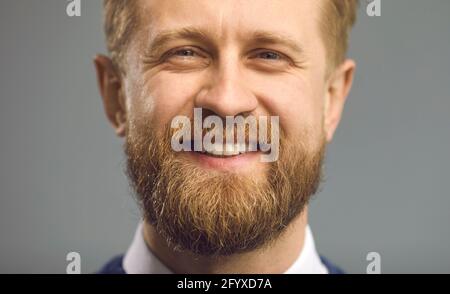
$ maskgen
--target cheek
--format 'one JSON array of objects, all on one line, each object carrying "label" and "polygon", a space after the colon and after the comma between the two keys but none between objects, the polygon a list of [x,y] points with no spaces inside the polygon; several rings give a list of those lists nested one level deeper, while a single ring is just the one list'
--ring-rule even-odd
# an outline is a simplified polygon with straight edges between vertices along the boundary
[{"label": "cheek", "polygon": [[290,76],[280,79],[271,79],[269,83],[266,81],[263,88],[261,88],[259,96],[260,103],[264,106],[271,115],[278,115],[280,118],[280,125],[284,132],[289,136],[295,136],[306,129],[311,131],[320,129],[321,122],[323,114],[322,109],[323,106],[320,85],[312,79],[308,78],[304,78],[297,76]]},{"label": "cheek", "polygon": [[162,72],[151,77],[144,74],[142,78],[144,82],[142,84],[141,90],[134,96],[131,110],[135,119],[144,120],[151,123],[155,127],[160,128],[171,123],[172,118],[178,115],[191,115],[193,107],[193,98],[198,90],[199,81],[198,77],[187,75],[181,79],[178,75]]}]

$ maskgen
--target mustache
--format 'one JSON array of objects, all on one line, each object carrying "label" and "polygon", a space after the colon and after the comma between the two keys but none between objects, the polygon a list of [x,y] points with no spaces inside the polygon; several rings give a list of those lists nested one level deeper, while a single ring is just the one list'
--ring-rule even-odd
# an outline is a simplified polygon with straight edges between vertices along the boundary
[{"label": "mustache", "polygon": [[202,115],[197,113],[193,120],[184,116],[176,116],[171,123],[172,134],[171,139],[171,146],[174,151],[178,152],[183,151],[210,152],[216,152],[213,154],[221,154],[236,155],[242,152],[247,152],[260,151],[264,153],[261,157],[261,162],[272,162],[278,159],[279,141],[279,117],[276,116],[270,117],[270,120],[265,117],[259,117],[258,120],[254,117],[227,117],[225,126],[223,125],[222,118],[213,116],[203,119]]},{"label": "mustache", "polygon": [[268,135],[275,131],[281,132],[277,130],[278,125],[274,126],[274,122],[268,119],[266,123],[262,124],[260,120],[256,120],[254,125],[245,123],[244,125],[238,125],[234,123],[231,126],[224,124],[207,123],[205,127],[205,121],[200,122],[202,127],[198,127],[194,119],[190,118],[187,120],[172,122],[170,126],[166,126],[164,130],[169,128],[173,131],[169,134],[169,138],[179,131],[189,123],[190,137],[191,142],[196,139],[195,136],[203,138],[209,133],[213,132],[217,134],[220,133],[224,143],[228,140],[232,142],[237,142],[239,135],[243,135],[247,141],[243,142],[247,144],[251,143],[251,138],[252,132],[258,136],[266,135],[268,141],[272,138]]}]

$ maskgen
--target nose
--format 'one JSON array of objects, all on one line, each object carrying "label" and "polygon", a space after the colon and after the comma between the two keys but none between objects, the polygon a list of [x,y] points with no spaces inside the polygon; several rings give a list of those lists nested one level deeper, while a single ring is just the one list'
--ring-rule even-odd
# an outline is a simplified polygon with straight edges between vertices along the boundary
[{"label": "nose", "polygon": [[200,108],[207,109],[212,112],[221,117],[242,115],[250,113],[256,109],[258,104],[257,98],[249,89],[245,81],[240,68],[238,62],[226,62],[226,63],[218,65],[216,69],[211,71],[210,79],[196,97],[195,102],[195,107]]}]

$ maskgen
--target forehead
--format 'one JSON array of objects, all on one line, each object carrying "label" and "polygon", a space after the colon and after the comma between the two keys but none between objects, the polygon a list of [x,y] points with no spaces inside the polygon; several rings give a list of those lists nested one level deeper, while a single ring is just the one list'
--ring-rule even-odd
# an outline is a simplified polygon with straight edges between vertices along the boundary
[{"label": "forehead", "polygon": [[260,0],[254,1],[242,0],[138,0],[138,6],[141,24],[153,35],[163,31],[180,29],[186,27],[191,27],[213,33],[217,37],[222,40],[239,36],[245,38],[245,33],[257,30],[288,35],[302,42],[314,41],[319,33],[320,0]]}]

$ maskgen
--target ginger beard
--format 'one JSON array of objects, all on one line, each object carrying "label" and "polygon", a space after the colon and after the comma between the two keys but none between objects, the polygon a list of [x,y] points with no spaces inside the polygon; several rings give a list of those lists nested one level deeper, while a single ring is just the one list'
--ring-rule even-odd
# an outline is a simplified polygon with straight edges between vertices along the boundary
[{"label": "ginger beard", "polygon": [[127,158],[127,171],[131,184],[135,191],[145,219],[167,243],[173,250],[186,250],[204,256],[222,256],[251,251],[268,245],[280,235],[293,219],[300,215],[312,195],[316,192],[321,180],[321,169],[325,147],[325,141],[322,135],[320,142],[312,142],[308,131],[294,140],[287,139],[280,129],[280,144],[278,161],[263,164],[268,168],[256,168],[249,173],[242,173],[231,171],[216,171],[202,167],[171,149],[171,141],[172,131],[169,126],[160,132],[146,125],[134,124],[133,133],[127,132],[125,151]]}]

